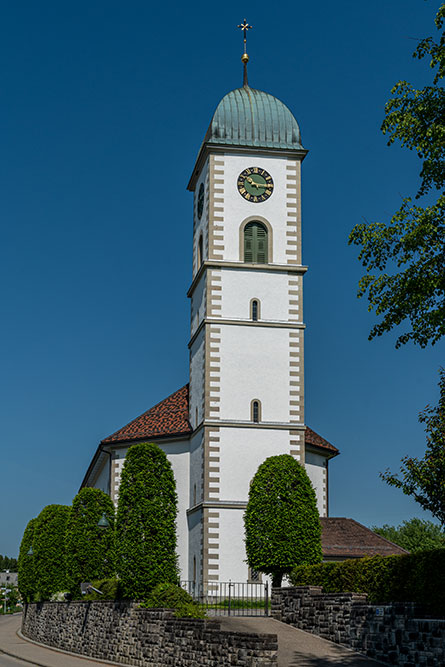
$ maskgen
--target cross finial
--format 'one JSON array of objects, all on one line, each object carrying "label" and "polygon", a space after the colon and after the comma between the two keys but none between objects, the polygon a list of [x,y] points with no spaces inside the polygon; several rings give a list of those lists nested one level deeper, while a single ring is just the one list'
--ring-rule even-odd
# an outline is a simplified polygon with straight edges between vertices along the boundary
[{"label": "cross finial", "polygon": [[242,55],[241,59],[244,65],[244,78],[243,85],[248,87],[247,70],[247,64],[249,60],[249,57],[246,50],[247,36],[247,31],[253,28],[253,26],[249,25],[244,17],[243,24],[237,26],[243,31],[244,51],[243,55]]}]

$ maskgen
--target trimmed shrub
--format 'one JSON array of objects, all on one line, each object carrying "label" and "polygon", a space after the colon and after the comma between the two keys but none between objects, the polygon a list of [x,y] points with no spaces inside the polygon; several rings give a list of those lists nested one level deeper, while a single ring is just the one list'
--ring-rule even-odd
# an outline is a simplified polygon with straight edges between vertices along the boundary
[{"label": "trimmed shrub", "polygon": [[186,591],[176,584],[166,582],[159,584],[153,589],[148,599],[141,604],[141,607],[148,608],[162,608],[175,609],[175,616],[182,618],[184,617],[205,618],[205,612],[203,608],[193,600],[193,599]]},{"label": "trimmed shrub", "polygon": [[[83,488],[74,498],[68,521],[66,535],[66,559],[67,581],[69,589],[77,598],[80,594],[80,582],[89,581],[111,577],[114,573],[114,506],[109,496],[100,489],[92,488]],[[97,525],[104,514],[109,523],[109,527],[105,528]]]},{"label": "trimmed shrub", "polygon": [[33,518],[28,522],[23,535],[20,547],[18,561],[18,587],[22,597],[25,602],[32,602],[34,598],[36,580],[34,568],[35,560],[34,555],[28,554],[29,550],[34,548],[34,532],[37,518]]},{"label": "trimmed shrub", "polygon": [[122,599],[122,593],[120,581],[115,578],[106,578],[97,580],[91,581],[93,587],[101,591],[102,595],[93,591],[82,597],[83,600],[118,600]]},{"label": "trimmed shrub", "polygon": [[158,584],[164,582],[176,583],[178,576],[178,571],[176,551],[176,515],[177,498],[172,468],[164,452],[154,444],[143,443],[129,447],[122,471],[116,522],[116,572],[122,584],[124,596],[133,599],[143,599]]},{"label": "trimmed shrub", "polygon": [[49,600],[52,594],[67,589],[65,554],[65,539],[66,527],[71,507],[53,504],[44,508],[37,517],[34,529],[33,545],[34,557],[35,589],[38,600]]},{"label": "trimmed shrub", "polygon": [[250,485],[248,505],[244,516],[246,549],[248,563],[251,568],[270,574],[273,578],[272,586],[280,586],[283,575],[290,572],[296,564],[307,563],[316,563],[321,561],[321,527],[317,510],[315,493],[305,469],[290,455],[284,454],[270,457],[261,464]]},{"label": "trimmed shrub", "polygon": [[427,612],[445,617],[445,578],[442,574],[445,568],[445,548],[398,556],[376,556],[335,563],[296,566],[288,578],[293,585],[316,585],[323,586],[325,592],[330,593],[352,592],[367,593],[370,602],[375,603],[404,602],[415,602],[421,605]]}]

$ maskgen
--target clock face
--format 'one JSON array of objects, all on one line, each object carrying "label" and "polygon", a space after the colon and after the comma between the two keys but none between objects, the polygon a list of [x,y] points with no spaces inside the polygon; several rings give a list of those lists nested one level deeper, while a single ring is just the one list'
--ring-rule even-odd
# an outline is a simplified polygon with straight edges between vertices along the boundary
[{"label": "clock face", "polygon": [[198,199],[197,208],[198,217],[200,220],[203,212],[204,204],[204,184],[202,183],[201,182],[198,195]]},{"label": "clock face", "polygon": [[264,201],[272,195],[274,187],[273,179],[267,171],[259,167],[250,167],[241,172],[238,178],[237,185],[239,192],[248,202],[259,203]]}]

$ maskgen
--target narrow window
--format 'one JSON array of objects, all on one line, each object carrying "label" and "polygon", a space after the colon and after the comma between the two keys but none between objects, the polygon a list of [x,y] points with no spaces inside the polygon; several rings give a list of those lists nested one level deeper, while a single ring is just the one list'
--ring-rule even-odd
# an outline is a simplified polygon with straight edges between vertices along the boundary
[{"label": "narrow window", "polygon": [[193,560],[193,581],[196,582],[196,558],[194,555]]},{"label": "narrow window", "polygon": [[198,245],[197,254],[198,252],[197,262],[198,268],[202,265],[203,259],[203,240],[202,233],[199,238]]},{"label": "narrow window", "polygon": [[268,262],[268,233],[266,228],[262,223],[254,221],[256,222],[249,222],[244,229],[244,261],[247,263],[259,263],[264,264]]},{"label": "narrow window", "polygon": [[260,404],[258,400],[253,400],[251,409],[252,415],[252,421],[257,424],[260,420]]},{"label": "narrow window", "polygon": [[258,300],[254,299],[251,302],[251,319],[254,321],[258,321],[259,315],[259,304]]},{"label": "narrow window", "polygon": [[195,410],[195,429],[198,425],[198,407],[196,407]]},{"label": "narrow window", "polygon": [[195,507],[197,500],[197,495],[196,488],[196,484],[194,484],[193,497],[193,504]]}]

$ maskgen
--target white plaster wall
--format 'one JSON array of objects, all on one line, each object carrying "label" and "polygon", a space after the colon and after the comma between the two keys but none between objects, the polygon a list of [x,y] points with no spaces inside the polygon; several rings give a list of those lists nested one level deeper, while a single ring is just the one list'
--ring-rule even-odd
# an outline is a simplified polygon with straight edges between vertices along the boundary
[{"label": "white plaster wall", "polygon": [[246,555],[244,539],[244,520],[243,522],[244,509],[225,509],[220,511],[219,528],[219,580],[223,582],[227,582],[231,580],[235,582],[246,582],[248,579],[248,566],[246,562]]},{"label": "white plaster wall", "polygon": [[221,339],[220,348],[221,366],[220,419],[250,421],[250,406],[252,399],[260,399],[262,406],[262,422],[289,422],[289,333],[288,329],[246,326],[221,325]]},{"label": "white plaster wall", "polygon": [[193,292],[191,299],[191,337],[194,334],[199,324],[204,318],[206,314],[205,312],[206,302],[206,275],[203,273]]},{"label": "white plaster wall", "polygon": [[193,579],[193,559],[195,556],[196,562],[196,581],[199,582],[201,578],[201,570],[202,566],[201,562],[202,550],[202,510],[199,510],[188,516],[189,545],[188,570],[188,576],[182,578],[192,581]]},{"label": "white plaster wall", "polygon": [[189,508],[194,505],[194,488],[196,484],[196,504],[202,501],[203,497],[202,481],[203,475],[203,445],[204,429],[200,429],[197,433],[193,434],[190,441],[190,479],[189,502]]},{"label": "white plaster wall", "polygon": [[[202,329],[195,340],[190,350],[190,374],[189,415],[190,424],[195,428],[203,420],[203,407],[204,370],[205,354],[205,338],[204,329]],[[196,408],[198,408],[198,417],[196,420]]]},{"label": "white plaster wall", "polygon": [[220,496],[221,500],[247,501],[250,482],[260,465],[268,457],[289,452],[289,432],[285,430],[225,427],[221,426],[220,431]]},{"label": "white plaster wall", "polygon": [[189,452],[190,444],[189,440],[185,440],[172,443],[159,445],[161,449],[165,452],[172,467],[176,483],[176,489],[178,497],[177,530],[177,549],[180,572],[180,579],[188,579],[188,527],[186,511],[188,509],[189,489],[190,454]]},{"label": "white plaster wall", "polygon": [[99,474],[96,479],[94,486],[108,494],[110,493],[110,465],[109,461],[110,457],[108,455],[106,460]]},{"label": "white plaster wall", "polygon": [[225,268],[221,271],[222,301],[221,317],[231,319],[251,319],[250,312],[250,301],[256,297],[260,302],[260,320],[288,321],[289,304],[288,285],[289,278],[286,272],[273,273],[260,271],[243,271]]},{"label": "white plaster wall", "polygon": [[[242,221],[249,217],[258,215],[268,220],[273,229],[273,261],[268,263],[287,264],[287,257],[285,252],[287,239],[286,234],[287,228],[286,221],[288,210],[286,205],[288,201],[296,202],[296,188],[288,186],[286,166],[291,163],[287,158],[259,154],[255,155],[229,154],[224,155],[224,184],[223,188],[224,222],[224,259],[230,261],[240,261],[240,240],[239,229]],[[237,187],[237,180],[239,175],[243,170],[253,166],[258,166],[269,172],[274,182],[274,191],[270,198],[264,202],[254,203],[246,201],[239,193]],[[291,164],[296,164],[294,159]]]},{"label": "white plaster wall", "polygon": [[[193,247],[193,278],[199,269],[198,262],[198,254],[197,249],[200,235],[202,234],[203,238],[203,260],[207,259],[208,255],[208,219],[209,205],[208,176],[208,158],[204,165],[200,175],[197,181],[194,193],[194,224]],[[204,206],[201,220],[198,219],[197,210],[197,204],[199,191],[201,183],[204,183],[205,189],[205,193]]]},{"label": "white plaster wall", "polygon": [[306,450],[305,457],[305,468],[315,490],[317,498],[317,506],[320,516],[327,516],[327,458]]}]

